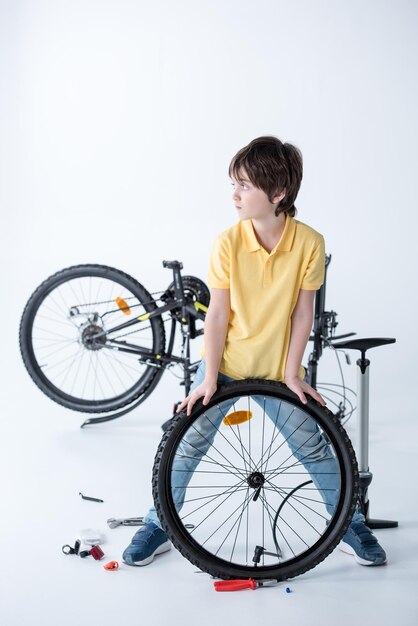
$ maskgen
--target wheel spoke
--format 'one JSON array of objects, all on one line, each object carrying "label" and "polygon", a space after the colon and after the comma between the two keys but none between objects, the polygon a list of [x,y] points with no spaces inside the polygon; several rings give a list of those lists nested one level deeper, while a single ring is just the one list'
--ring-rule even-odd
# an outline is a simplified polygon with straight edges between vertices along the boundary
[{"label": "wheel spoke", "polygon": [[[216,500],[223,495],[229,496],[234,494],[242,490],[243,480],[241,482],[220,493],[215,495],[209,500],[198,507],[192,511],[181,517],[184,521],[186,518],[212,503],[212,502]],[[201,523],[207,519],[212,513],[204,519]],[[229,498],[227,498],[222,502],[224,502]]]},{"label": "wheel spoke", "polygon": [[[231,475],[236,476],[243,476],[243,473],[234,465],[229,465],[227,458],[221,455],[227,461],[226,465],[214,459],[206,453],[208,452],[200,449],[188,440],[186,442],[188,446],[192,447],[197,452],[199,457],[205,456],[209,459],[212,460],[215,464],[228,470]],[[201,432],[199,431],[193,426],[193,429],[201,436],[203,436]],[[205,437],[203,437],[210,445],[212,443]],[[217,449],[212,445],[212,447],[217,453]],[[230,471],[229,467],[232,467],[234,471]],[[178,456],[176,453],[176,457]]]},{"label": "wheel spoke", "polygon": [[[240,487],[244,482],[244,480],[239,483],[238,484],[233,486],[234,489],[229,492],[224,500],[220,503],[198,524],[194,527],[192,531],[193,533],[206,521],[212,516],[214,512],[220,508],[235,492],[236,494],[235,488]],[[208,541],[213,535],[214,533],[211,534],[202,545]],[[221,526],[225,523],[223,522],[222,522]],[[217,530],[221,527],[219,526]]]}]

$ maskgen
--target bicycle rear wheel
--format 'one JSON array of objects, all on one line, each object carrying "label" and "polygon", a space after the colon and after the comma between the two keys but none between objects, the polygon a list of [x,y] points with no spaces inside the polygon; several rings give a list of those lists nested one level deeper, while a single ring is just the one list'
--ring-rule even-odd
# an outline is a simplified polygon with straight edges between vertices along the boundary
[{"label": "bicycle rear wheel", "polygon": [[[125,329],[111,333],[111,329],[144,313],[154,311],[157,305],[151,295],[138,281],[117,269],[100,265],[78,265],[58,272],[43,282],[31,296],[23,313],[20,326],[20,345],[23,361],[30,375],[38,387],[54,401],[70,409],[90,413],[106,412],[115,410],[132,403],[158,380],[162,370],[150,365],[137,354],[121,351],[112,341],[126,341],[135,347],[148,349],[155,353],[163,353],[165,348],[165,334],[163,322],[159,316]],[[109,335],[94,337],[104,331],[109,331]]]},{"label": "bicycle rear wheel", "polygon": [[204,571],[223,579],[246,578],[283,580],[303,573],[319,564],[336,546],[347,529],[355,508],[358,492],[358,479],[356,458],[348,436],[335,416],[312,399],[305,406],[283,383],[254,379],[228,383],[220,387],[207,406],[197,402],[190,416],[180,413],[163,437],[156,455],[153,474],[153,493],[155,505],[161,524],[175,546],[185,557]]}]

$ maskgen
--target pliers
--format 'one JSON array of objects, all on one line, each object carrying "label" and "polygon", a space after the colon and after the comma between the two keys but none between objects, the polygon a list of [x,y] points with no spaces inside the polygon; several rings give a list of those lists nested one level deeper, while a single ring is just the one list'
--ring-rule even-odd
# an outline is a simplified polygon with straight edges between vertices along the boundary
[{"label": "pliers", "polygon": [[106,521],[111,529],[115,528],[121,525],[128,526],[139,526],[144,525],[144,517],[134,517],[130,518],[119,519],[115,518],[110,518]]}]

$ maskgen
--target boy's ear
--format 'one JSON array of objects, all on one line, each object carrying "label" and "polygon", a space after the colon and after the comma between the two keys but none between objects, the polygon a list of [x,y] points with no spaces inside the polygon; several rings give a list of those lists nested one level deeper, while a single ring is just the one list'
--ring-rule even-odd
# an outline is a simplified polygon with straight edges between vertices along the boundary
[{"label": "boy's ear", "polygon": [[280,201],[285,197],[287,192],[286,188],[284,188],[279,192],[278,190],[277,194],[273,197],[273,203],[279,202]]}]

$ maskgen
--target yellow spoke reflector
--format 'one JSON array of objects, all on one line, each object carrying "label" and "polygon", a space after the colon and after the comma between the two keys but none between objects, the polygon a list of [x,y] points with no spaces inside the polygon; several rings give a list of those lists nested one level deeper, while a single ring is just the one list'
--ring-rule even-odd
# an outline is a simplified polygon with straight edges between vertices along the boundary
[{"label": "yellow spoke reflector", "polygon": [[125,300],[120,297],[117,297],[115,300],[118,306],[125,315],[130,315],[131,313],[130,307],[129,306]]},{"label": "yellow spoke reflector", "polygon": [[253,416],[252,411],[243,410],[239,410],[228,415],[223,419],[223,423],[228,426],[238,425],[250,420]]}]

